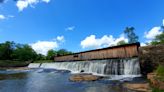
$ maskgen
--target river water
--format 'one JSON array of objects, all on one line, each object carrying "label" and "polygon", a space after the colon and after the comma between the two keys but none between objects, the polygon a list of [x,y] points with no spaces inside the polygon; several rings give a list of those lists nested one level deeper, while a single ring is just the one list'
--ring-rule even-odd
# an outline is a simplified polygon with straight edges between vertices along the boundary
[{"label": "river water", "polygon": [[122,85],[125,81],[131,82],[136,81],[136,78],[128,78],[120,80],[110,80],[110,78],[105,78],[97,81],[87,82],[73,82],[69,81],[69,78],[71,74],[71,72],[64,70],[46,69],[38,68],[40,69],[21,70],[0,70],[0,92],[138,92],[136,91],[129,90],[123,87]]}]

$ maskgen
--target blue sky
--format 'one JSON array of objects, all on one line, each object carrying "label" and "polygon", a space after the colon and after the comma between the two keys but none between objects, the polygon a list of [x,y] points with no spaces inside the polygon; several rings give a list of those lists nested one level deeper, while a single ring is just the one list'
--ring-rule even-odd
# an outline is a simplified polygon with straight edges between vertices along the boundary
[{"label": "blue sky", "polygon": [[18,43],[23,43],[31,45],[38,53],[46,54],[47,50],[52,49],[59,49],[64,48],[71,51],[77,52],[92,49],[105,47],[116,44],[117,41],[123,40],[127,41],[127,39],[123,33],[123,30],[127,27],[133,26],[136,29],[135,32],[139,37],[139,41],[144,45],[144,43],[149,42],[154,38],[154,36],[161,33],[160,27],[163,23],[164,15],[164,0],[19,0],[15,2],[11,0],[7,0],[2,4],[0,4],[0,42],[10,41],[14,41]]}]

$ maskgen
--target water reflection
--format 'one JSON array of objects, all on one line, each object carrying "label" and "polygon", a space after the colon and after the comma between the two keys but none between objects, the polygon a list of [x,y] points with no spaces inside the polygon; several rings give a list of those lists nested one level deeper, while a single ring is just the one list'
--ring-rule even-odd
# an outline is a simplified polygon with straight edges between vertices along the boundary
[{"label": "water reflection", "polygon": [[0,74],[0,80],[11,79],[19,79],[26,78],[27,74],[28,73],[16,73],[12,74]]},{"label": "water reflection", "polygon": [[55,70],[35,69],[36,70],[31,70],[28,72],[12,73],[8,74],[6,70],[6,74],[3,70],[4,73],[0,73],[0,92],[137,92],[135,91],[130,91],[126,89],[124,89],[118,81],[100,80],[101,81],[87,82],[71,82],[68,80],[70,75],[70,72],[68,71],[59,71]]}]

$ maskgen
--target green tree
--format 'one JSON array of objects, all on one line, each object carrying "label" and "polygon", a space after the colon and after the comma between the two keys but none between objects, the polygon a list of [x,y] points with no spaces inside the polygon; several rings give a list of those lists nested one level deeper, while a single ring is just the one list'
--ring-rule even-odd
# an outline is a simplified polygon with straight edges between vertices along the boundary
[{"label": "green tree", "polygon": [[23,45],[19,45],[21,44],[17,45],[15,50],[14,51],[13,55],[14,59],[22,61],[35,60],[37,55],[35,51],[28,45],[27,44]]},{"label": "green tree", "polygon": [[46,60],[46,56],[45,56],[41,54],[37,54],[36,60]]},{"label": "green tree", "polygon": [[135,28],[133,27],[126,27],[124,31],[125,35],[126,33],[128,38],[128,43],[131,43],[129,44],[134,43],[138,42],[138,37],[134,32]]},{"label": "green tree", "polygon": [[72,52],[68,51],[65,49],[61,49],[57,51],[57,56],[68,55],[68,54],[72,54]]},{"label": "green tree", "polygon": [[120,41],[116,44],[119,45],[124,45],[128,43],[123,40]]},{"label": "green tree", "polygon": [[0,59],[3,60],[8,60],[12,59],[12,54],[14,50],[15,46],[14,48],[15,44],[14,42],[6,41],[5,43],[1,43],[0,46]]},{"label": "green tree", "polygon": [[153,42],[152,40],[151,45],[164,44],[164,26],[161,26],[161,29],[162,33],[161,34],[156,36],[154,40],[153,38]]},{"label": "green tree", "polygon": [[47,59],[49,60],[53,60],[54,56],[57,56],[57,51],[51,50],[49,50],[47,54]]}]

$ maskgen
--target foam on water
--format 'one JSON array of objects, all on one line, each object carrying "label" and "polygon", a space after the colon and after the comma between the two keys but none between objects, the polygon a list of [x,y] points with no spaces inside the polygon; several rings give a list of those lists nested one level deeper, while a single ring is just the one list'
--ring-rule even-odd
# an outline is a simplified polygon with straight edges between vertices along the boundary
[{"label": "foam on water", "polygon": [[41,64],[40,68],[52,68],[60,70],[68,70],[72,72],[73,73],[81,73],[79,72],[84,71],[86,73],[91,73],[97,75],[109,76],[113,79],[117,79],[125,77],[136,77],[140,76],[140,67],[138,58],[133,58],[129,59],[117,59],[101,60],[86,61],[82,61],[66,62],[61,62],[49,63],[45,63]]},{"label": "foam on water", "polygon": [[30,63],[28,66],[28,68],[39,68],[41,65],[41,63]]}]

